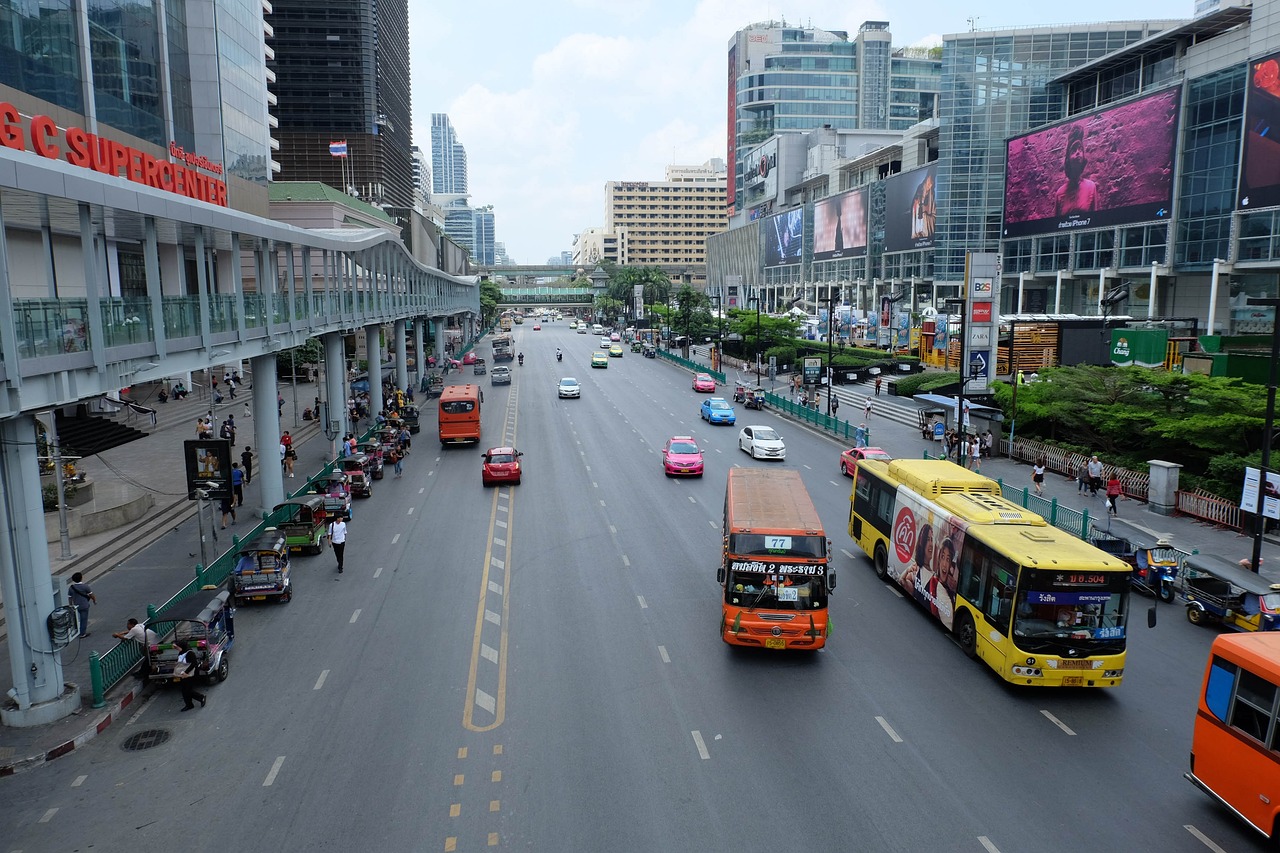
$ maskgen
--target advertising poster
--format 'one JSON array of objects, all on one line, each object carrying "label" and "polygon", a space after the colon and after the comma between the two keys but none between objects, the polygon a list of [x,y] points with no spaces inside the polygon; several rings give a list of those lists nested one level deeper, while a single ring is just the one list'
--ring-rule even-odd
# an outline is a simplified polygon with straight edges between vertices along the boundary
[{"label": "advertising poster", "polygon": [[920,169],[892,176],[885,181],[886,204],[885,211],[885,252],[896,252],[933,247],[936,222],[936,163]]},{"label": "advertising poster", "polygon": [[961,554],[966,528],[960,520],[951,521],[937,518],[922,506],[903,505],[893,523],[893,546],[888,564],[888,574],[923,607],[935,616],[949,629],[952,625]]},{"label": "advertising poster", "polygon": [[939,351],[946,351],[949,345],[949,338],[948,325],[950,321],[949,315],[941,314],[935,316],[935,332],[933,348]]},{"label": "advertising poster", "polygon": [[1264,482],[1259,469],[1247,466],[1242,495],[1241,508],[1247,512],[1256,513],[1259,494],[1261,490],[1262,502],[1262,515],[1267,518],[1280,519],[1280,473],[1268,472]]},{"label": "advertising poster", "polygon": [[1008,238],[1165,219],[1170,216],[1181,89],[1173,88],[1008,140],[1007,146],[1006,187],[1002,236]]},{"label": "advertising poster", "polygon": [[231,479],[232,464],[230,442],[222,439],[188,440],[184,442],[184,457],[189,499],[221,500],[232,496]]},{"label": "advertising poster", "polygon": [[798,208],[772,216],[761,223],[761,238],[764,242],[764,266],[769,267],[800,263],[802,254],[803,218],[803,208]]},{"label": "advertising poster", "polygon": [[1280,52],[1250,63],[1246,93],[1243,152],[1238,191],[1238,208],[1250,210],[1280,205]]},{"label": "advertising poster", "polygon": [[892,323],[892,308],[893,302],[890,297],[886,295],[881,298],[879,325],[881,327],[889,327]]},{"label": "advertising poster", "polygon": [[817,261],[862,256],[867,252],[867,220],[866,189],[862,188],[824,199],[814,204],[814,230],[813,259]]}]

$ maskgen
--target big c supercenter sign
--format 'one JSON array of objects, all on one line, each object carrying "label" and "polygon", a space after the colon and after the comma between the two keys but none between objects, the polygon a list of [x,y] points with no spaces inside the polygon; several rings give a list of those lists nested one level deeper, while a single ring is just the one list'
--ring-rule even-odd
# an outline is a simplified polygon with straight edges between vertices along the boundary
[{"label": "big c supercenter sign", "polygon": [[30,151],[45,158],[64,161],[74,166],[117,177],[170,193],[224,207],[228,206],[226,182],[203,173],[199,169],[221,175],[222,165],[185,151],[175,144],[170,144],[170,156],[180,161],[160,159],[143,151],[77,127],[59,128],[49,116],[37,115],[26,118],[10,103],[0,102],[0,146],[22,151]]}]

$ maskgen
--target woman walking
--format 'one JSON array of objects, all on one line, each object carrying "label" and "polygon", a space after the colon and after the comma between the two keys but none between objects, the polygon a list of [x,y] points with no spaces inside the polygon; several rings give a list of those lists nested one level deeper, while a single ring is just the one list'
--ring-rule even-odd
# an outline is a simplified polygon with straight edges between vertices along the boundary
[{"label": "woman walking", "polygon": [[1107,482],[1106,487],[1106,506],[1111,515],[1118,516],[1118,502],[1121,498],[1123,490],[1121,482],[1117,475],[1113,472]]},{"label": "woman walking", "polygon": [[1043,496],[1043,485],[1046,467],[1046,461],[1042,456],[1034,463],[1032,478],[1037,496]]}]

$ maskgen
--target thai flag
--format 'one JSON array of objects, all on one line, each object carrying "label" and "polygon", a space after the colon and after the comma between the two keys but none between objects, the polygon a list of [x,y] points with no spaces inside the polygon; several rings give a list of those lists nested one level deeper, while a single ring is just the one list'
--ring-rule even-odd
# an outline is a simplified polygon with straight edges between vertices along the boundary
[{"label": "thai flag", "polygon": [[329,145],[329,150],[332,157],[348,157],[348,149],[347,140],[332,142]]}]

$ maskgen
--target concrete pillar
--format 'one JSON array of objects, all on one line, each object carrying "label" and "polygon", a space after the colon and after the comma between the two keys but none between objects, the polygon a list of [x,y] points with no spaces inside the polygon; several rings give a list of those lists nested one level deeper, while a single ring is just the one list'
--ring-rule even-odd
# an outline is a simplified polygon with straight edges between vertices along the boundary
[{"label": "concrete pillar", "polygon": [[[12,697],[18,708],[0,709],[0,719],[6,725],[21,727],[50,723],[80,708],[79,689],[73,685],[64,686],[60,650],[53,649],[46,621],[54,607],[53,584],[49,562],[35,438],[35,420],[31,414],[24,414],[0,422],[0,487],[3,491],[3,523],[0,528],[0,590],[3,594],[8,637],[7,645],[14,688]],[[98,631],[108,632],[112,626],[97,624]]]},{"label": "concrete pillar", "polygon": [[[277,376],[277,358],[273,352],[249,359],[254,379],[252,391],[252,422],[253,446],[257,456],[252,477],[260,483],[261,505],[256,512],[268,512],[285,499],[282,471],[279,459],[279,440],[283,431],[277,412],[278,383]],[[232,460],[238,462],[243,446],[232,449]]]},{"label": "concrete pillar", "polygon": [[1179,478],[1180,464],[1156,460],[1148,460],[1149,476],[1148,511],[1167,516],[1173,515],[1176,509],[1176,496],[1179,486]]},{"label": "concrete pillar", "polygon": [[420,387],[422,378],[426,376],[427,366],[427,355],[424,350],[424,326],[428,321],[422,316],[414,319],[414,332],[416,367],[416,373],[413,379],[416,387]]},{"label": "concrete pillar", "polygon": [[330,332],[322,336],[324,352],[325,380],[325,398],[328,404],[327,419],[322,426],[331,441],[331,458],[337,458],[338,442],[341,437],[350,431],[349,415],[346,405],[348,385],[342,335],[338,332]]},{"label": "concrete pillar", "polygon": [[393,341],[392,346],[396,355],[396,387],[404,390],[409,384],[409,378],[407,360],[406,324],[404,319],[398,319],[393,322]]},{"label": "concrete pillar", "polygon": [[434,337],[434,343],[433,350],[437,365],[441,365],[445,356],[445,346],[444,333],[445,323],[443,318],[436,318],[431,320]]},{"label": "concrete pillar", "polygon": [[369,405],[372,416],[385,409],[383,392],[381,367],[383,360],[380,342],[381,327],[375,324],[364,327],[366,354],[369,366],[368,375],[370,388],[369,392],[370,400]]}]

